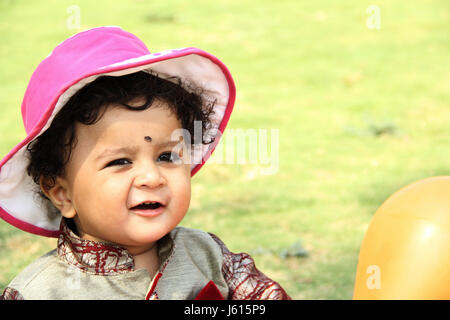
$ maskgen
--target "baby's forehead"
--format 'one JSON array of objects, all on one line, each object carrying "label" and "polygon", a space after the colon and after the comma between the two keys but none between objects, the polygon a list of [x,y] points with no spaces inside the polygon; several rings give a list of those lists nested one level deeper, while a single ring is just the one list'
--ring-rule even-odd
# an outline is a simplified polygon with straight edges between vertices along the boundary
[{"label": "baby's forehead", "polygon": [[[173,136],[177,141],[179,136],[183,136],[184,132],[182,128],[181,122],[170,108],[166,105],[160,103],[152,105],[148,108],[143,110],[131,110],[127,108],[118,106],[111,106],[105,109],[101,117],[94,124],[77,124],[76,133],[78,142],[81,143],[95,144],[99,143],[108,144],[119,144],[126,143],[132,140],[144,141],[153,144],[157,144],[164,141]],[[176,135],[177,131],[180,134]]]}]

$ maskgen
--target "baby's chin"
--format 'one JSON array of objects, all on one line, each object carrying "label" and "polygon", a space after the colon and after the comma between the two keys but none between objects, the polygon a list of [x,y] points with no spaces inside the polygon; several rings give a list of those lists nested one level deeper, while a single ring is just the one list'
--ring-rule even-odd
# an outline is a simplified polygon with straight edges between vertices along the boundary
[{"label": "baby's chin", "polygon": [[172,231],[174,227],[166,227],[168,226],[160,227],[156,226],[149,228],[144,228],[138,227],[131,231],[127,231],[126,238],[120,239],[117,244],[128,249],[136,248],[143,247],[150,247],[154,245],[165,236]]}]

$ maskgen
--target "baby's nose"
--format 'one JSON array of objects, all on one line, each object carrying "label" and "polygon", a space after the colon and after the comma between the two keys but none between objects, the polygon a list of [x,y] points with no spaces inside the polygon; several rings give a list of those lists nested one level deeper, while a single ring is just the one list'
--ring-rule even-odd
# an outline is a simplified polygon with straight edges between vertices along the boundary
[{"label": "baby's nose", "polygon": [[136,176],[135,179],[135,186],[140,188],[144,187],[151,188],[156,188],[166,183],[164,182],[166,181],[164,177],[161,173],[158,167],[154,165],[148,165],[144,167],[143,167]]}]

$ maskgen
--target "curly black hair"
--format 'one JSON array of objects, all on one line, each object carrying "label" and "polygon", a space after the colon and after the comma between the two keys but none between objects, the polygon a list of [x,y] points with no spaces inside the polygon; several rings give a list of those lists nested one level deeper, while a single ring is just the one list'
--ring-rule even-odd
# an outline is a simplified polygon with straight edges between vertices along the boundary
[{"label": "curly black hair", "polygon": [[[76,143],[75,126],[77,122],[86,125],[91,125],[99,121],[108,107],[114,104],[135,111],[145,110],[153,105],[154,99],[165,102],[181,123],[183,129],[189,130],[193,144],[198,142],[194,141],[194,121],[201,121],[203,134],[201,143],[208,144],[214,141],[204,141],[205,134],[210,128],[210,122],[215,102],[204,95],[201,88],[194,87],[192,83],[183,82],[179,77],[164,79],[151,72],[141,71],[123,76],[101,76],[81,89],[72,96],[55,117],[49,128],[27,146],[30,160],[27,171],[37,185],[40,185],[40,180],[43,176],[43,187],[47,190],[54,186],[57,177],[64,173],[64,168],[70,158],[72,150]],[[131,106],[127,104],[137,98],[141,98],[145,103],[140,106]],[[38,192],[42,198],[48,199],[39,187]]]}]

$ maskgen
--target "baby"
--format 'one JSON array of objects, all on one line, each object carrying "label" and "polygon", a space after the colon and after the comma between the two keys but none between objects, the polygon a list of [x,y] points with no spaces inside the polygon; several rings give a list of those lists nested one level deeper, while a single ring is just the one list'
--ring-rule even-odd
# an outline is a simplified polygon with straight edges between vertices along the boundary
[{"label": "baby", "polygon": [[188,211],[191,197],[191,176],[198,171],[214,150],[227,123],[234,103],[235,93],[234,83],[228,70],[217,58],[199,49],[187,48],[151,54],[142,42],[133,35],[117,27],[101,27],[82,32],[64,41],[38,66],[29,83],[22,106],[27,137],[0,162],[0,215],[4,220],[25,231],[45,236],[58,237],[57,248],[36,260],[18,275],[3,292],[2,299],[291,299],[279,285],[257,270],[251,257],[247,254],[230,252],[220,239],[213,234],[178,226]]}]

